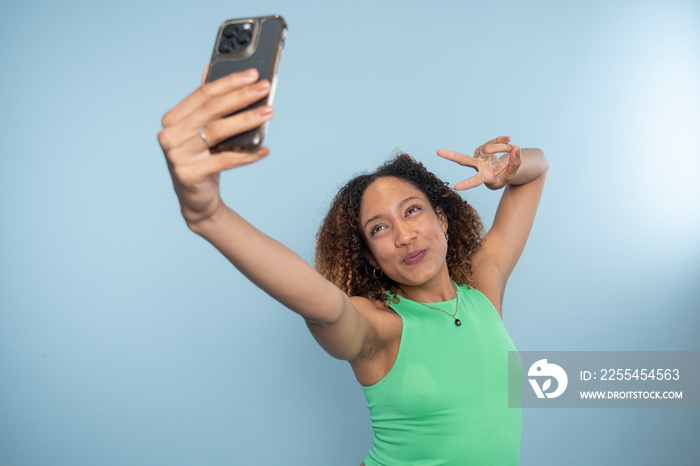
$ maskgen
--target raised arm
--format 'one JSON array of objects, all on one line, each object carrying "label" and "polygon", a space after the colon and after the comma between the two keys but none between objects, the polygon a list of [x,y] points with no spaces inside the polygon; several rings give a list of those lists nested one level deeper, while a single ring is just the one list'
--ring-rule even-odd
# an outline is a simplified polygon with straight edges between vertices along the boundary
[{"label": "raised arm", "polygon": [[352,359],[360,354],[369,334],[367,321],[348,297],[338,288],[326,280],[312,267],[288,248],[261,232],[224,204],[219,193],[220,172],[260,160],[270,152],[266,146],[253,153],[226,152],[212,155],[208,147],[234,135],[253,129],[273,117],[273,108],[268,106],[225,117],[263,98],[270,90],[269,81],[256,82],[258,76],[255,70],[248,72],[235,74],[201,86],[163,117],[163,128],[158,137],[166,158],[183,216],[190,229],[207,240],[229,259],[233,265],[254,283],[278,301],[306,319],[320,344],[333,356],[343,359]]},{"label": "raised arm", "polygon": [[[496,190],[505,187],[495,217],[492,227],[485,236],[479,249],[472,258],[474,269],[475,287],[484,293],[492,302],[500,314],[504,294],[507,281],[522,253],[531,229],[540,200],[549,163],[540,149],[524,149],[511,145],[509,137],[499,137],[477,148],[473,157],[451,151],[439,150],[438,155],[477,170],[477,174],[471,178],[456,185],[455,189],[469,189],[483,183],[490,189]],[[499,160],[494,154],[506,152]]]}]

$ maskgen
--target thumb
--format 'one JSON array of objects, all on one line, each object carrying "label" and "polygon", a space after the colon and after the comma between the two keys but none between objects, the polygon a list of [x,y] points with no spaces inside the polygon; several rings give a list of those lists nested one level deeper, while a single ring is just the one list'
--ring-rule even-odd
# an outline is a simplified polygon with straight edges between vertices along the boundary
[{"label": "thumb", "polygon": [[511,151],[508,163],[505,169],[505,175],[507,179],[512,179],[519,168],[521,164],[521,151],[520,147],[513,147],[515,148]]},{"label": "thumb", "polygon": [[455,185],[454,189],[458,191],[463,190],[470,189],[476,187],[480,185],[485,182],[483,174],[480,172],[470,178]]}]

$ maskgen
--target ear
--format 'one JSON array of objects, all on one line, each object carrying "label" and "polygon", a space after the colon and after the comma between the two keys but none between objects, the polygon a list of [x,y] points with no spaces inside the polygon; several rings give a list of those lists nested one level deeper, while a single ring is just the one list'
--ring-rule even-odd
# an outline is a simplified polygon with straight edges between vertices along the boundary
[{"label": "ear", "polygon": [[445,234],[447,233],[449,225],[447,219],[446,215],[444,211],[441,207],[437,206],[435,210],[438,219]]},{"label": "ear", "polygon": [[371,266],[375,268],[376,269],[380,269],[380,268],[376,260],[374,257],[372,257],[374,256],[367,251],[365,252],[366,256],[366,257]]}]

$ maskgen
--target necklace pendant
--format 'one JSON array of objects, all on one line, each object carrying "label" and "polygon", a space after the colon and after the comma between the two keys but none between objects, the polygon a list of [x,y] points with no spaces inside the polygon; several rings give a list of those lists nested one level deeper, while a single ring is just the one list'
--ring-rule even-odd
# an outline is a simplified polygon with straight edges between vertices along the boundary
[{"label": "necklace pendant", "polygon": [[455,318],[455,324],[457,327],[461,326],[461,322],[460,320]]}]

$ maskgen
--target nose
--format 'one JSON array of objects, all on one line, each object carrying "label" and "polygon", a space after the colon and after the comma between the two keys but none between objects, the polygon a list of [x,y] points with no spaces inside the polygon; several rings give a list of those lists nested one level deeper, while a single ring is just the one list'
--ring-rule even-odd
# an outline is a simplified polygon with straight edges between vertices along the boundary
[{"label": "nose", "polygon": [[395,242],[397,247],[408,245],[415,239],[415,231],[405,222],[398,222],[395,227],[395,231],[396,235]]}]

